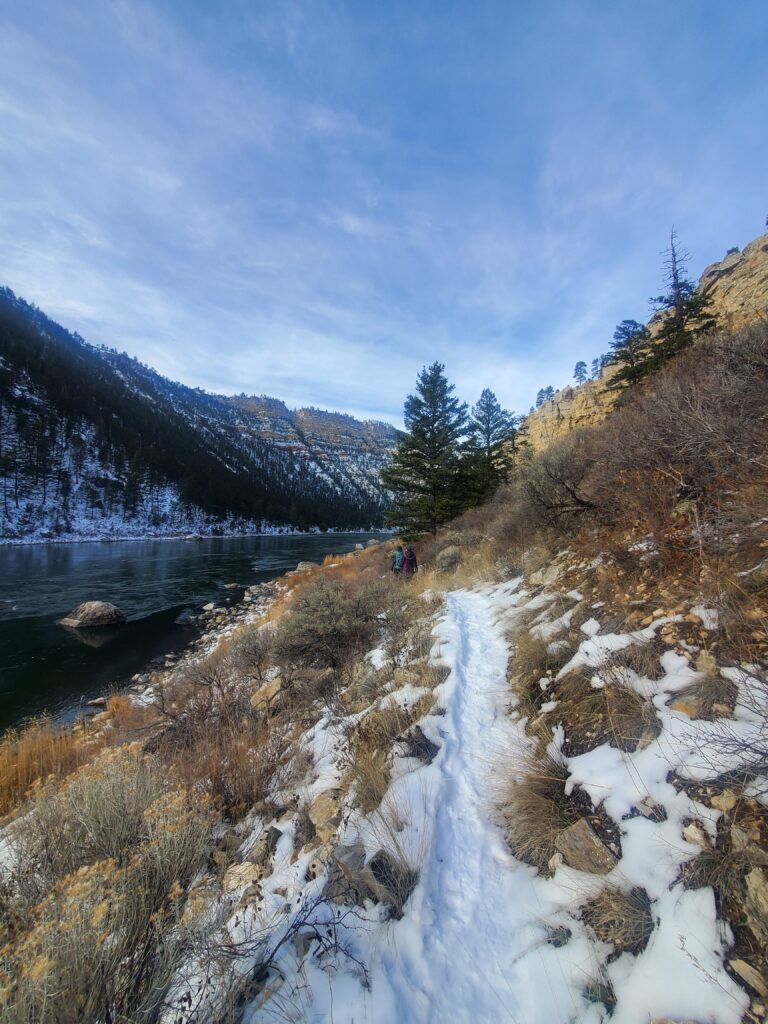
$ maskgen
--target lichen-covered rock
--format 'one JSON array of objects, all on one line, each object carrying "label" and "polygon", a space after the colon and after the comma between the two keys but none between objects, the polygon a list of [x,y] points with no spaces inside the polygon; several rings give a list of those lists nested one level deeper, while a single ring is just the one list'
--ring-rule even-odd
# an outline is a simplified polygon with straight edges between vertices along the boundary
[{"label": "lichen-covered rock", "polygon": [[127,615],[110,602],[96,601],[89,601],[81,604],[59,621],[61,625],[73,628],[94,628],[124,624],[127,620]]}]

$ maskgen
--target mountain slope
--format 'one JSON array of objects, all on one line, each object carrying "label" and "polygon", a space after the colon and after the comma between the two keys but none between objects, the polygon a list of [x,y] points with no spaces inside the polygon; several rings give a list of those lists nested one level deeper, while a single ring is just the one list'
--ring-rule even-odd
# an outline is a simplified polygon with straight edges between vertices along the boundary
[{"label": "mountain slope", "polygon": [[[172,382],[125,354],[86,343],[4,288],[0,293],[0,537],[15,538],[45,534],[70,535],[157,533],[202,529],[253,530],[275,523],[300,527],[358,527],[378,523],[387,498],[377,474],[395,443],[396,431],[386,424],[366,424],[314,410],[292,413],[273,400],[230,399]],[[251,406],[272,402],[269,416]]]}]

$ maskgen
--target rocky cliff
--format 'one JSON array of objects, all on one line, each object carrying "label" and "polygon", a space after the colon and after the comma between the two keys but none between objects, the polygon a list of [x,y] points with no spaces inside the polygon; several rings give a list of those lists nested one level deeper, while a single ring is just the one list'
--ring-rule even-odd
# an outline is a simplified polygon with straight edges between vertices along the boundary
[{"label": "rocky cliff", "polygon": [[[736,328],[762,317],[768,316],[768,233],[751,241],[742,251],[729,251],[721,261],[712,264],[705,269],[699,281],[699,288],[710,294],[713,308],[722,326]],[[617,393],[607,390],[606,385],[615,371],[607,366],[602,380],[589,381],[582,385],[565,387],[526,418],[529,444],[536,450],[541,450],[572,430],[599,422],[610,412],[617,398]],[[653,334],[654,325],[652,320],[649,326]]]}]

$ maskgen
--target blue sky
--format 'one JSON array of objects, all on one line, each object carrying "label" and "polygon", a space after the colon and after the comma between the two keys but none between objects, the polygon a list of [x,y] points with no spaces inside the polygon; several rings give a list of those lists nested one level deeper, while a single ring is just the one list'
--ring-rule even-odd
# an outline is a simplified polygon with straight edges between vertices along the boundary
[{"label": "blue sky", "polygon": [[176,380],[224,393],[245,391],[397,422],[420,367],[438,358],[469,403],[488,385],[508,408],[526,412],[540,386],[567,384],[576,362],[605,352],[618,320],[648,318],[648,297],[661,291],[660,255],[673,222],[692,257],[691,274],[763,232],[768,205],[768,5],[762,0],[725,4],[711,0],[542,0],[401,2],[94,0],[0,0],[0,280],[88,340],[126,350]]}]

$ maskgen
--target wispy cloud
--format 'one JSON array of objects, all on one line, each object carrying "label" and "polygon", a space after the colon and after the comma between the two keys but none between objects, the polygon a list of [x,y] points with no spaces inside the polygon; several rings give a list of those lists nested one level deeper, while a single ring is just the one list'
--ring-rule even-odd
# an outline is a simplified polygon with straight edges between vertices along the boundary
[{"label": "wispy cloud", "polygon": [[682,6],[554,2],[546,10],[492,2],[477,9],[365,4],[346,8],[322,1],[226,5],[80,0],[64,5],[34,0],[5,14],[0,43],[0,278],[90,340],[122,347],[172,377],[223,392],[268,392],[295,404],[314,403],[397,420],[420,366],[440,358],[469,402],[490,384],[508,406],[524,411],[541,385],[567,383],[576,360],[603,352],[619,318],[645,316],[647,296],[659,289],[658,254],[673,220],[695,256],[693,272],[759,232],[763,219],[766,136],[758,130],[768,78],[759,43],[768,13],[756,0],[720,13]]}]

